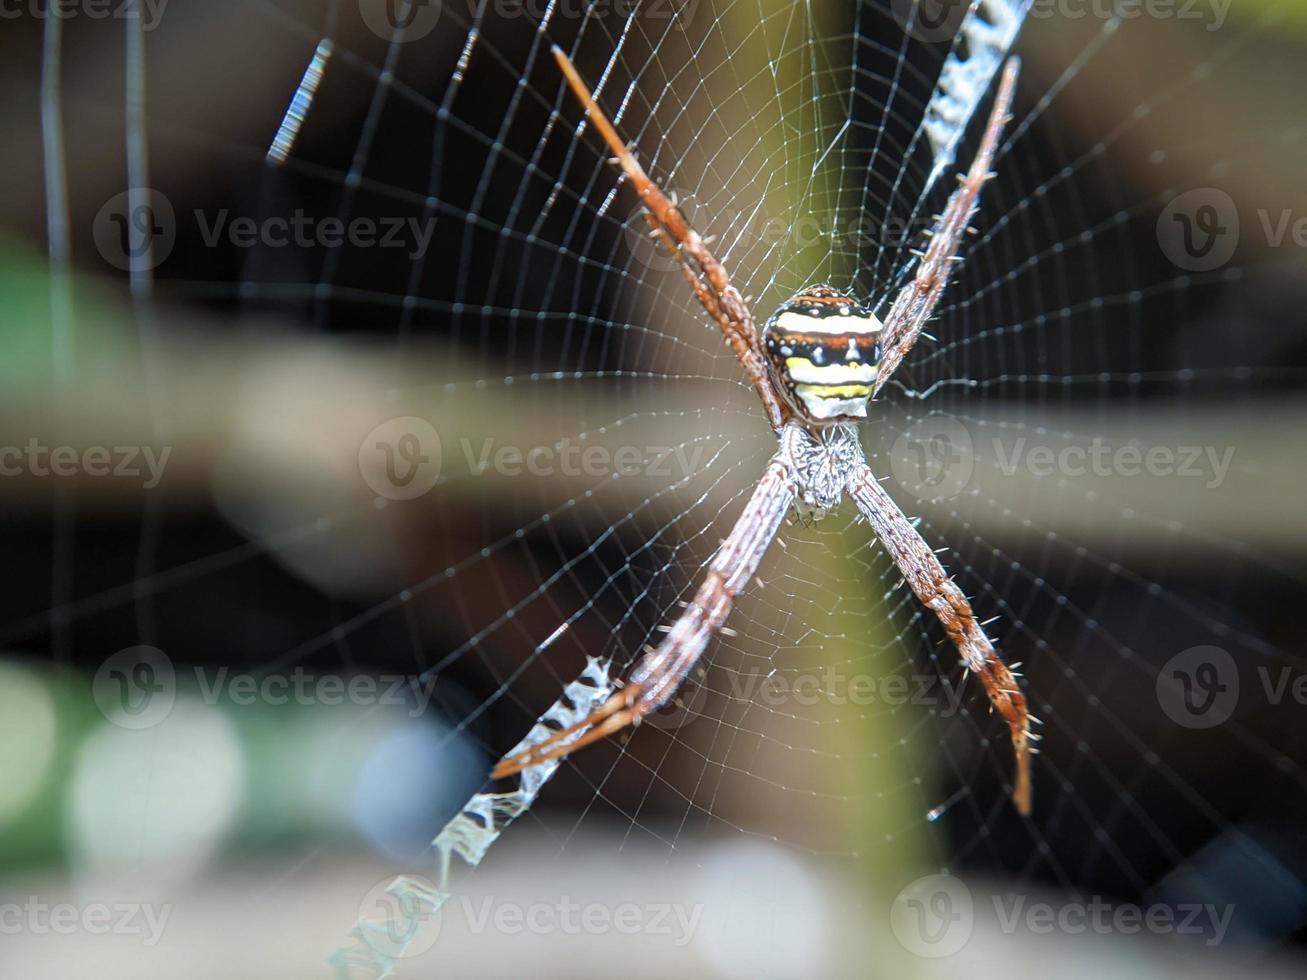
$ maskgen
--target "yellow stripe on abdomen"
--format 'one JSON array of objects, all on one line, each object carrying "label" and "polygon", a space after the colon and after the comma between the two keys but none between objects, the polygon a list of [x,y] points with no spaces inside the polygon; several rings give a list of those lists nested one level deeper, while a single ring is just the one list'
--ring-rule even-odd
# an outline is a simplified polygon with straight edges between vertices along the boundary
[{"label": "yellow stripe on abdomen", "polygon": [[877,374],[877,365],[873,363],[859,362],[847,362],[816,366],[809,358],[797,357],[788,357],[785,361],[786,370],[794,382],[802,384],[831,385],[840,385],[869,383],[875,381]]},{"label": "yellow stripe on abdomen", "polygon": [[858,384],[831,385],[798,384],[795,389],[797,394],[801,396],[810,395],[821,398],[836,398],[843,399],[867,397],[871,392],[870,386]]}]

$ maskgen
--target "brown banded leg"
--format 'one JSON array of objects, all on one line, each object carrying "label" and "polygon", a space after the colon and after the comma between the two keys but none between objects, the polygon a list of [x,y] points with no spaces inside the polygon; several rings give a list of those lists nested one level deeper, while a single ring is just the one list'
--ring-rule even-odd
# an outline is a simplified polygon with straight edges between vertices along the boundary
[{"label": "brown banded leg", "polygon": [[960,655],[964,665],[978,677],[990,701],[1008,725],[1015,756],[1016,774],[1012,797],[1019,812],[1028,816],[1031,807],[1030,742],[1037,737],[1030,732],[1030,718],[1025,699],[1013,677],[979,624],[966,597],[946,573],[935,554],[881,486],[868,466],[861,465],[848,484],[849,492],[920,601],[937,616]]},{"label": "brown banded leg", "polygon": [[996,98],[983,135],[980,148],[967,174],[958,176],[960,183],[929,233],[929,244],[922,255],[913,280],[900,291],[885,319],[882,337],[882,357],[873,397],[879,392],[912,347],[935,308],[949,280],[952,266],[961,260],[957,253],[962,237],[977,209],[981,188],[993,175],[991,168],[999,139],[1007,121],[1020,64],[1015,56],[1006,62]]},{"label": "brown banded leg", "polygon": [[553,46],[552,52],[576,97],[580,101],[638,195],[645,209],[645,217],[654,233],[680,261],[683,273],[700,302],[721,330],[759,396],[773,430],[778,432],[792,412],[773,384],[758,339],[754,320],[743,297],[731,282],[723,266],[709,250],[706,243],[690,225],[681,211],[648,176],[601,109],[569,58],[559,47]]},{"label": "brown banded leg", "polygon": [[737,597],[754,577],[765,551],[775,537],[794,498],[794,481],[785,463],[778,456],[772,460],[741,515],[709,565],[706,576],[690,603],[656,648],[649,649],[637,665],[627,685],[586,718],[518,754],[501,760],[492,772],[492,778],[504,778],[545,761],[559,758],[634,724],[671,698],[694,665],[699,661],[712,637],[722,629]]}]

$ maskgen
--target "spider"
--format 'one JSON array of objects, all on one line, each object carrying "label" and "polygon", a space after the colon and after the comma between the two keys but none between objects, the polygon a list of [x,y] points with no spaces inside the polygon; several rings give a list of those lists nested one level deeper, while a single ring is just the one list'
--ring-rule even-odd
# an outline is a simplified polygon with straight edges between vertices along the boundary
[{"label": "spider", "polygon": [[766,322],[760,339],[751,311],[722,266],[673,201],[650,179],[609,121],[565,52],[553,45],[552,56],[639,197],[653,235],[675,256],[695,296],[720,328],[756,392],[780,445],[738,520],[715,555],[696,594],[656,648],[648,647],[624,686],[587,717],[497,764],[491,777],[504,778],[635,725],[671,698],[724,624],[737,597],[752,579],[791,506],[810,519],[827,515],[848,493],[896,564],[919,601],[937,616],[964,663],[979,679],[991,703],[1008,725],[1015,756],[1014,804],[1021,815],[1030,813],[1031,720],[1024,696],[979,623],[965,595],[944,570],[934,552],[885,491],[863,457],[856,425],[913,345],[945,289],[984,183],[995,175],[989,170],[1008,116],[1020,60],[1007,59],[977,155],[932,228],[912,281],[897,294],[883,324],[870,307],[825,284],[807,288],[783,304]]}]

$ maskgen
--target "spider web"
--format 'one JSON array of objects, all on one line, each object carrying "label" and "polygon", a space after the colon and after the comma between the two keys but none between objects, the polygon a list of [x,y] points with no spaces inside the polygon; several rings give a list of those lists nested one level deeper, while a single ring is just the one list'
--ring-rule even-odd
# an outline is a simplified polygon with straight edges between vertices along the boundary
[{"label": "spider web", "polygon": [[[159,439],[190,433],[183,373],[206,343],[247,352],[234,435],[198,470],[212,505],[147,497],[121,560],[75,529],[77,507],[57,502],[48,582],[17,590],[5,642],[94,665],[109,653],[95,634],[126,635],[197,663],[234,657],[263,671],[387,669],[434,681],[444,763],[463,745],[475,762],[446,769],[445,811],[426,814],[430,840],[577,677],[614,684],[681,609],[776,447],[752,392],[671,261],[645,235],[637,204],[558,75],[548,46],[566,49],[645,167],[707,236],[760,319],[801,287],[825,280],[885,310],[950,187],[932,183],[925,109],[952,44],[919,25],[911,3],[417,4],[406,36],[377,28],[384,4],[240,1],[219,11],[170,9],[154,31],[112,48],[73,24],[31,64],[64,77],[44,105],[63,114],[70,145],[43,148],[40,227],[53,260],[105,272],[88,230],[108,187],[155,187],[181,216],[169,257],[129,268],[141,386]],[[1304,575],[1292,499],[1302,471],[1291,449],[1303,343],[1281,328],[1301,291],[1300,262],[1244,235],[1228,262],[1189,269],[1158,221],[1182,190],[1245,187],[1301,158],[1300,137],[1272,96],[1261,113],[1240,113],[1229,88],[1294,77],[1294,47],[1246,10],[1215,30],[1143,20],[1031,18],[1017,47],[1025,62],[1015,112],[958,271],[935,318],[862,429],[869,461],[969,596],[1044,724],[1031,819],[1018,818],[1007,799],[1013,761],[1003,726],[850,505],[814,526],[792,521],[681,696],[629,737],[611,739],[565,761],[507,834],[548,839],[562,865],[596,849],[651,848],[671,861],[706,842],[749,839],[899,886],[906,854],[934,854],[934,864],[1083,896],[1215,896],[1240,905],[1240,931],[1263,942],[1301,930],[1303,743],[1292,702],[1270,704],[1258,679],[1303,670],[1291,604]],[[398,218],[430,231],[429,248],[209,246],[188,216],[196,208],[264,219],[300,209],[317,219]],[[315,426],[355,450],[390,418],[427,421],[441,445],[436,485],[410,501],[338,466]],[[1035,447],[1091,446],[1097,437],[1112,447],[1235,450],[1226,471],[1158,477],[1030,471]],[[1242,692],[1229,717],[1211,729],[1176,721],[1167,678],[1212,646],[1226,653]],[[99,70],[141,79],[142,108],[121,113],[74,68],[77,51],[97,51]],[[1298,912],[1265,914],[1231,864],[1262,867]],[[86,181],[74,161],[116,134],[129,163]],[[202,330],[172,328],[179,309],[204,317]],[[963,169],[977,143],[973,124],[956,152]]]}]

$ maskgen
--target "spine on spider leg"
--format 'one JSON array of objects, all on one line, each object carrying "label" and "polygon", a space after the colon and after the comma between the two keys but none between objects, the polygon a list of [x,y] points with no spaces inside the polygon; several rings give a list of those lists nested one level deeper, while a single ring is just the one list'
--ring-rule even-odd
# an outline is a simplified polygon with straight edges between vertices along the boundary
[{"label": "spine on spider leg", "polygon": [[883,353],[872,394],[875,398],[912,347],[939,300],[950,278],[950,270],[961,260],[957,252],[959,244],[977,207],[982,187],[994,175],[991,169],[1009,113],[1020,65],[1019,59],[1011,57],[1006,62],[978,150],[966,174],[958,176],[959,185],[950,196],[946,207],[931,230],[929,245],[924,252],[913,252],[920,258],[911,284],[900,290],[885,322],[882,347]]},{"label": "spine on spider leg", "polygon": [[921,197],[928,195],[941,175],[953,167],[958,145],[1016,38],[1034,0],[974,0],[961,24],[953,48],[945,62],[935,89],[927,106],[923,126],[933,153],[933,164]]},{"label": "spine on spider leg", "polygon": [[[455,854],[468,865],[476,866],[512,822],[528,811],[561,762],[551,758],[521,771],[517,789],[507,793],[476,793],[432,840],[438,862],[438,882],[434,885],[422,877],[399,875],[385,890],[412,921],[433,916],[450,897],[450,860]],[[526,736],[504,758],[523,753],[589,716],[614,693],[615,686],[604,663],[590,657],[584,671],[538,719]],[[396,942],[390,923],[360,919],[350,933],[348,941],[329,958],[341,980],[390,976],[404,953],[405,942]]]}]

